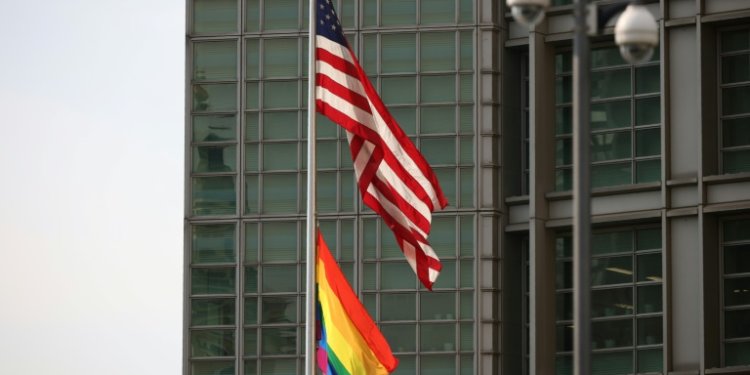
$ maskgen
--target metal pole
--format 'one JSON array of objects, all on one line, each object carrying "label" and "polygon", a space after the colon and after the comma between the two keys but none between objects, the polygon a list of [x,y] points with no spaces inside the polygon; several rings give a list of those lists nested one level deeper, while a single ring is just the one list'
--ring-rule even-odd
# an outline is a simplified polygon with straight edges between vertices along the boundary
[{"label": "metal pole", "polygon": [[316,127],[315,84],[316,18],[316,0],[309,0],[308,80],[307,98],[308,103],[307,110],[308,119],[307,144],[307,187],[306,232],[306,269],[305,352],[305,375],[315,375],[315,330],[316,322],[315,318],[316,304],[315,292],[316,234]]},{"label": "metal pole", "polygon": [[573,216],[573,237],[574,313],[574,375],[591,375],[591,370],[590,274],[591,266],[590,240],[591,236],[590,183],[590,64],[590,48],[587,30],[586,10],[587,0],[576,0],[574,7],[575,23],[573,49],[573,194],[574,211]]}]

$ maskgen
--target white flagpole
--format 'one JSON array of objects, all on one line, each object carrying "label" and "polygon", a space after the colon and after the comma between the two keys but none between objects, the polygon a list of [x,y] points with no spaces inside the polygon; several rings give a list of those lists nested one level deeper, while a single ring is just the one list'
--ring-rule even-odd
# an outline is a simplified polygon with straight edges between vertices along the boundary
[{"label": "white flagpole", "polygon": [[308,55],[308,86],[307,99],[308,103],[307,110],[308,119],[307,144],[307,199],[306,222],[306,308],[305,343],[305,375],[314,375],[316,354],[315,345],[315,330],[316,324],[315,315],[316,307],[315,288],[316,238],[316,124],[315,87],[315,70],[316,30],[316,0],[309,0],[309,32]]}]

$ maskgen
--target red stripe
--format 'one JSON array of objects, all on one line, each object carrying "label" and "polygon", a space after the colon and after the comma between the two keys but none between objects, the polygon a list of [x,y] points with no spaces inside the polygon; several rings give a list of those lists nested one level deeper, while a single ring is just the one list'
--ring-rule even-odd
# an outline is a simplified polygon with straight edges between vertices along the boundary
[{"label": "red stripe", "polygon": [[[395,136],[401,146],[413,160],[425,177],[429,180],[436,192],[437,196],[442,208],[446,207],[448,203],[430,166],[396,122],[391,115],[383,103],[356,59],[353,60],[354,64],[361,82],[369,99],[370,99],[372,106],[376,109]],[[353,52],[349,50],[350,54],[354,56]]]},{"label": "red stripe", "polygon": [[371,112],[369,101],[367,99],[356,92],[351,90],[347,87],[340,84],[330,77],[319,72],[316,76],[316,82],[317,86],[323,87],[335,95],[345,100],[350,104],[370,114]]},{"label": "red stripe", "polygon": [[372,181],[372,183],[379,192],[388,200],[400,209],[409,220],[425,233],[430,233],[430,222],[411,204],[406,200],[387,182],[382,180],[376,176]]},{"label": "red stripe", "polygon": [[349,284],[329,250],[319,230],[318,232],[317,243],[317,260],[323,263],[325,270],[325,277],[334,293],[354,325],[375,355],[378,360],[390,372],[394,371],[399,361],[394,357],[390,348],[386,340]]},{"label": "red stripe", "polygon": [[325,49],[318,47],[316,50],[316,59],[327,63],[336,69],[350,76],[354,77],[358,77],[358,72],[355,65],[348,61],[332,53]]}]

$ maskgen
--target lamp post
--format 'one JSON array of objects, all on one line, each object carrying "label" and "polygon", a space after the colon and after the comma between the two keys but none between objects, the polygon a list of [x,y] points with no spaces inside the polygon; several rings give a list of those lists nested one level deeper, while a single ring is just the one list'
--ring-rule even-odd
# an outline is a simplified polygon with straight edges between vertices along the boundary
[{"label": "lamp post", "polygon": [[[591,375],[591,322],[590,318],[591,222],[590,144],[590,45],[589,36],[599,35],[605,24],[616,15],[622,12],[615,28],[615,41],[619,45],[622,57],[630,63],[644,62],[649,60],[658,41],[658,29],[654,18],[641,4],[640,0],[624,0],[606,5],[588,4],[588,0],[574,0],[573,73],[573,226],[574,330],[574,375]],[[506,0],[515,20],[532,28],[544,17],[544,11],[549,6],[550,0]]]}]

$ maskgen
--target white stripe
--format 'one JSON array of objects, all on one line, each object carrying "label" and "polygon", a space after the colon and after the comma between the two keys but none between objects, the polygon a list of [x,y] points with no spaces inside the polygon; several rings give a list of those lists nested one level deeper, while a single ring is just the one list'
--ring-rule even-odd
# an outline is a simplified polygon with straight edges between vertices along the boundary
[{"label": "white stripe", "polygon": [[346,47],[325,37],[320,35],[316,35],[316,40],[317,48],[321,48],[341,58],[353,63],[353,57],[349,51]]},{"label": "white stripe", "polygon": [[419,233],[422,237],[426,237],[428,235],[410,220],[411,218],[404,213],[400,208],[383,196],[377,188],[372,183],[368,187],[367,192],[373,196],[380,204],[383,208],[393,219],[397,223],[408,230],[414,230]]},{"label": "white stripe", "polygon": [[316,64],[316,71],[321,74],[328,76],[335,82],[355,92],[365,98],[367,98],[367,95],[361,82],[358,78],[351,76],[332,66],[327,61],[318,60]]},{"label": "white stripe", "polygon": [[377,170],[376,175],[380,180],[390,185],[397,194],[398,194],[426,219],[428,223],[431,223],[431,212],[428,206],[422,200],[418,199],[414,193],[394,171],[390,167],[387,163],[382,162]]},{"label": "white stripe", "polygon": [[316,98],[321,100],[356,122],[371,129],[372,129],[373,119],[371,114],[353,105],[345,99],[340,97],[326,88],[321,86],[316,86]]},{"label": "white stripe", "polygon": [[406,151],[402,148],[395,136],[390,130],[384,120],[375,107],[371,104],[371,109],[377,130],[384,142],[394,155],[398,161],[409,175],[411,175],[424,190],[432,201],[434,209],[439,211],[440,205],[436,191],[427,177],[422,172]]}]

